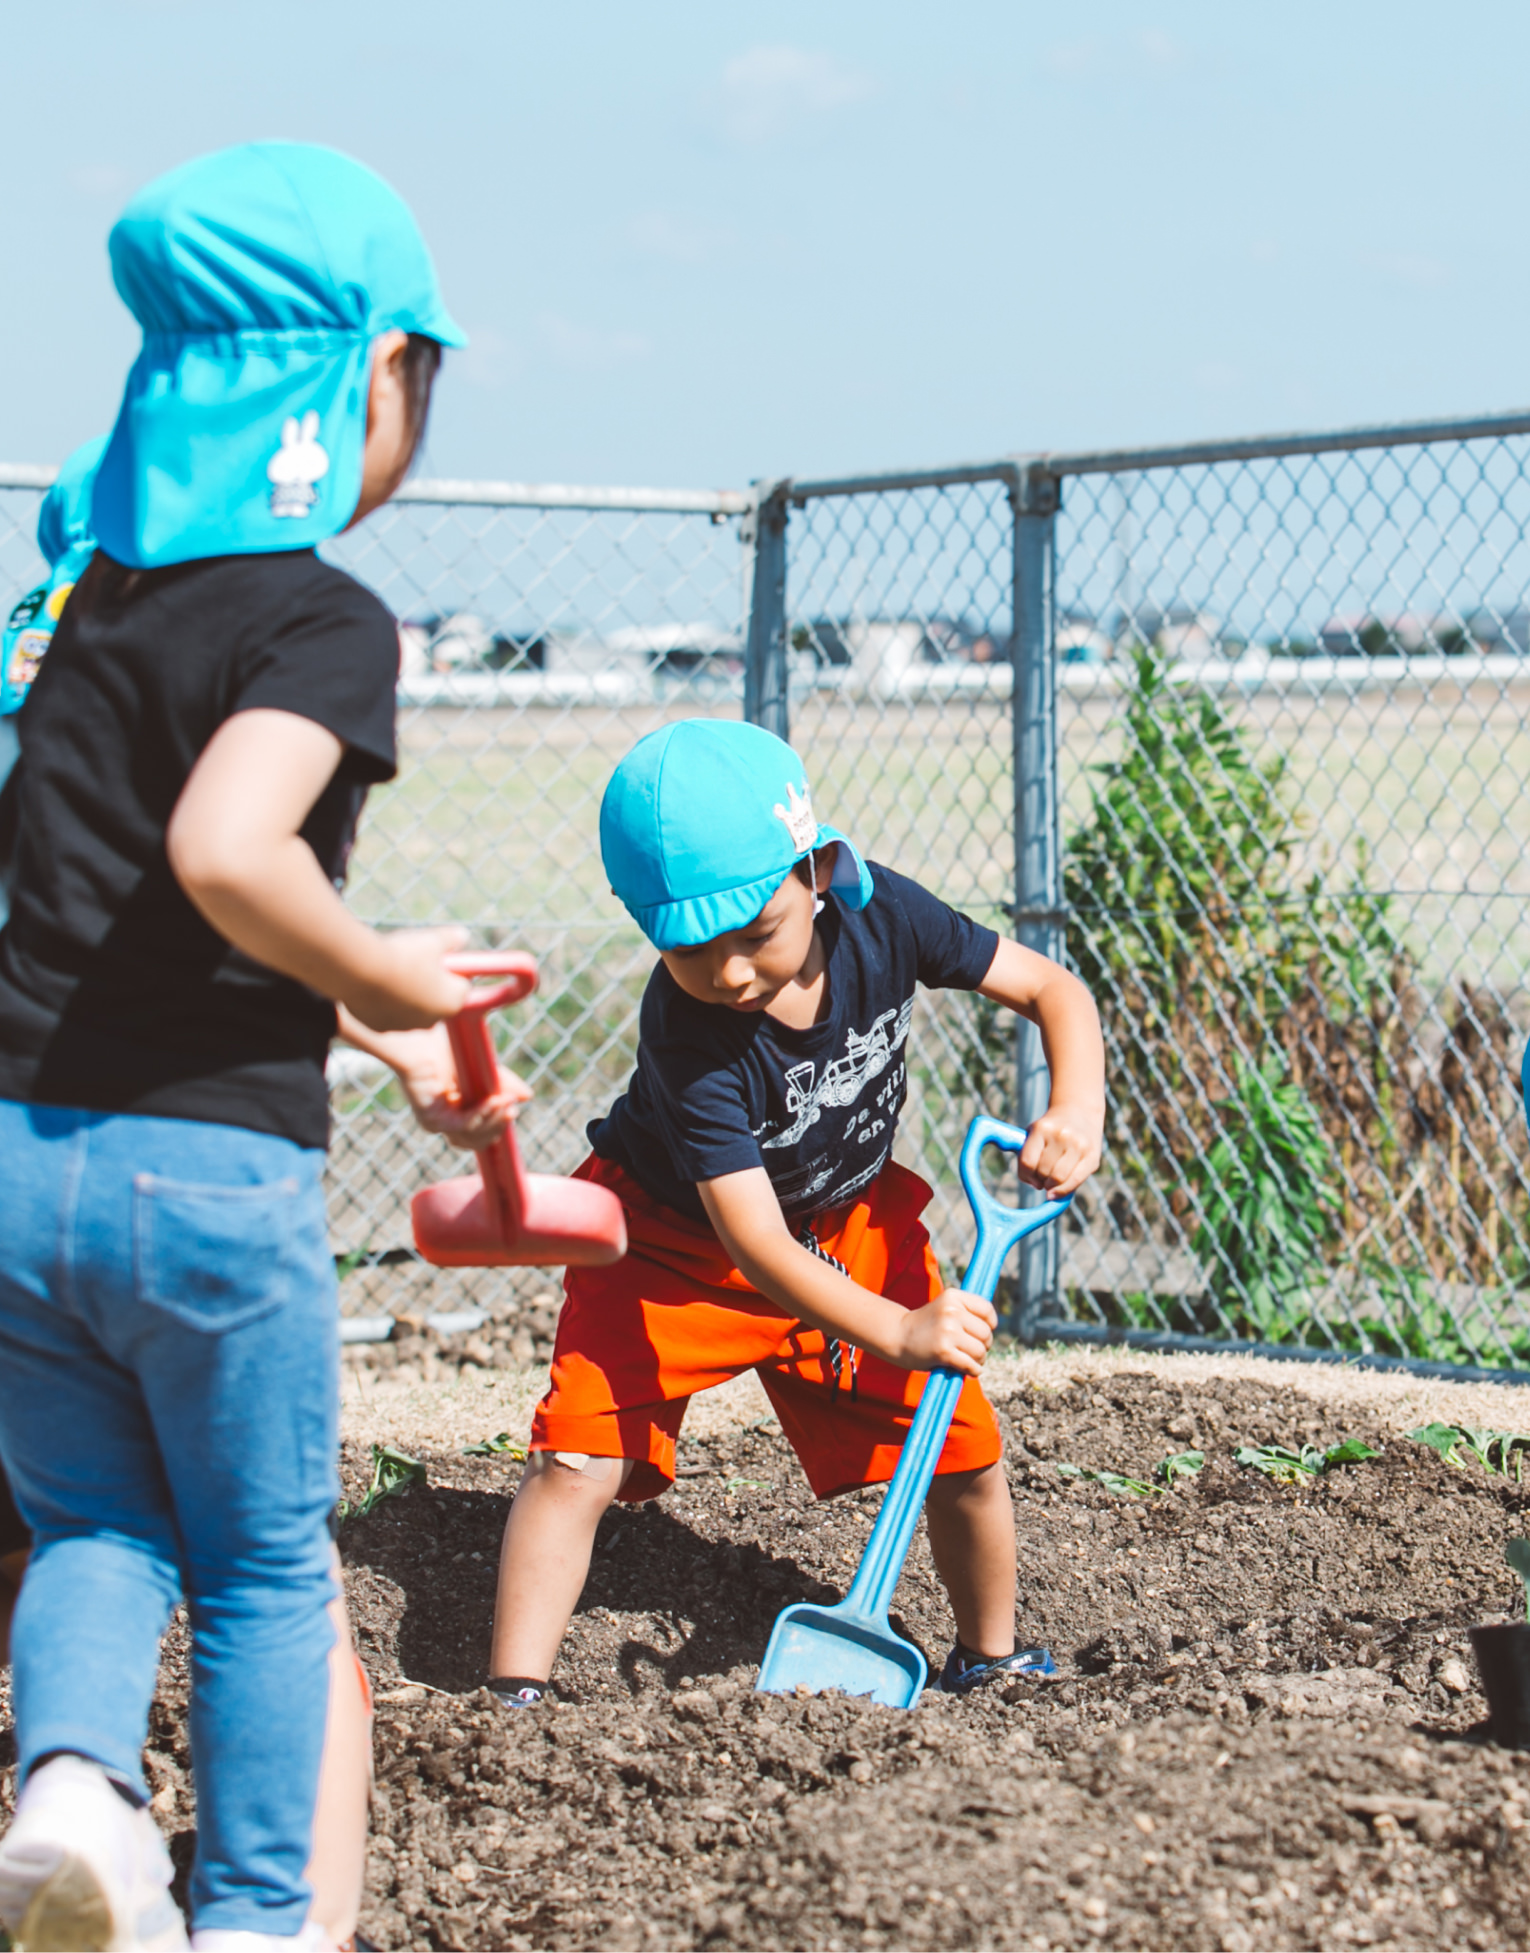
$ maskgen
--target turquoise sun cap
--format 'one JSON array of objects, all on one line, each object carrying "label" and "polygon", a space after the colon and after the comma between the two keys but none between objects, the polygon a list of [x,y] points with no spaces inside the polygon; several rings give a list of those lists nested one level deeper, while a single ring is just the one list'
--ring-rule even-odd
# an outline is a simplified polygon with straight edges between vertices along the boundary
[{"label": "turquoise sun cap", "polygon": [[467,341],[444,307],[431,258],[405,203],[378,175],[337,151],[314,145],[270,142],[238,146],[192,161],[152,182],[132,199],[109,237],[112,279],[145,334],[99,474],[93,503],[96,534],[107,553],[129,567],[150,568],[223,554],[251,554],[309,547],[343,530],[359,500],[372,341],[394,327],[458,348]]},{"label": "turquoise sun cap", "polygon": [[41,504],[36,532],[38,548],[50,567],[47,579],[19,600],[8,617],[0,641],[0,718],[10,717],[21,708],[48,649],[66,601],[97,548],[92,528],[92,493],[96,470],[106,446],[106,437],[97,437],[75,450],[60,469]]},{"label": "turquoise sun cap", "polygon": [[93,491],[98,468],[107,446],[108,436],[98,436],[76,448],[61,466],[40,507],[36,533],[38,548],[55,572],[70,558],[78,559],[71,582],[82,571],[97,546],[93,526]]},{"label": "turquoise sun cap", "polygon": [[862,909],[872,896],[872,877],[860,854],[844,835],[815,819],[803,763],[789,745],[760,727],[735,721],[692,719],[672,723],[644,737],[620,762],[603,796],[600,817],[601,857],[612,888],[652,944],[661,951],[697,945],[754,921],[799,860],[822,849],[835,849],[831,888],[852,908]]}]

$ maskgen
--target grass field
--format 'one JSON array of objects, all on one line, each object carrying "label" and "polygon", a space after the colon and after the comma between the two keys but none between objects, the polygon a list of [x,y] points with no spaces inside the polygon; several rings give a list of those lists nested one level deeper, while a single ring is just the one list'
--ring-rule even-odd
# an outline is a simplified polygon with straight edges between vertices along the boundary
[{"label": "grass field", "polygon": [[[1375,886],[1396,891],[1428,968],[1453,974],[1463,953],[1478,973],[1511,988],[1530,961],[1530,858],[1520,806],[1530,766],[1530,678],[1516,687],[1442,685],[1392,695],[1227,698],[1223,704],[1263,760],[1282,760],[1304,841],[1297,874],[1351,869],[1364,854]],[[600,868],[596,835],[599,800],[616,759],[644,732],[693,708],[677,703],[647,711],[593,708],[411,712],[401,726],[404,763],[398,783],[374,793],[352,875],[353,898],[368,917],[393,923],[457,919],[498,934],[623,922]],[[813,699],[798,703],[793,735],[813,779],[818,813],[852,833],[865,850],[981,912],[1013,898],[1013,787],[1007,700],[910,705]],[[1085,818],[1092,770],[1120,752],[1115,699],[1063,695],[1061,707],[1063,829]]]}]

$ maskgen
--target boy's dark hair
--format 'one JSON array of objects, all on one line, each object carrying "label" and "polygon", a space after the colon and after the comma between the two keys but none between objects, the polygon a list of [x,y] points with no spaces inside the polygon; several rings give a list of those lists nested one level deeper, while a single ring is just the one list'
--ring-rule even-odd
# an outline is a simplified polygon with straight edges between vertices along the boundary
[{"label": "boy's dark hair", "polygon": [[810,852],[794,862],[792,871],[803,885],[811,891],[816,892],[815,875],[815,866],[816,858],[814,852]]},{"label": "boy's dark hair", "polygon": [[411,467],[425,438],[433,386],[441,361],[440,343],[427,335],[410,332],[402,358],[402,368],[411,440],[410,463]]}]

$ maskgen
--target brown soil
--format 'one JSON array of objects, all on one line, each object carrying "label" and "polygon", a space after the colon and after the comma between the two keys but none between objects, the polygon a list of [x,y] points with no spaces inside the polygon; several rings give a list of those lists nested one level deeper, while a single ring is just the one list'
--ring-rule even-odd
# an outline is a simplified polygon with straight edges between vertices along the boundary
[{"label": "brown soil", "polygon": [[[1527,1493],[1504,1479],[1455,1471],[1364,1413],[1283,1383],[1123,1372],[1046,1387],[1024,1381],[1003,1404],[1021,1547],[1023,1631],[1056,1650],[1058,1678],[898,1713],[837,1698],[773,1699],[752,1694],[753,1665],[782,1603],[841,1593],[868,1534],[879,1494],[814,1505],[773,1423],[721,1427],[682,1448],[684,1477],[665,1501],[608,1517],[558,1678],[563,1700],[535,1712],[504,1712],[480,1688],[499,1532],[518,1468],[502,1459],[429,1456],[431,1483],[344,1525],[342,1543],[360,1644],[378,1693],[376,1831],[363,1929],[382,1947],[1074,1947],[1503,1946],[1530,1942],[1530,1761],[1483,1744],[1465,1629],[1514,1604],[1502,1542],[1526,1526]],[[182,1662],[169,1662],[149,1756],[160,1811],[183,1861],[191,1844]],[[1296,1491],[1233,1465],[1238,1442],[1328,1442],[1365,1437],[1384,1455]],[[1146,1475],[1169,1451],[1206,1449],[1207,1469],[1166,1496],[1137,1501],[1058,1475],[1058,1461]],[[951,1631],[921,1538],[898,1593],[902,1625],[938,1665]],[[363,1457],[348,1447],[347,1489],[359,1490]]]}]

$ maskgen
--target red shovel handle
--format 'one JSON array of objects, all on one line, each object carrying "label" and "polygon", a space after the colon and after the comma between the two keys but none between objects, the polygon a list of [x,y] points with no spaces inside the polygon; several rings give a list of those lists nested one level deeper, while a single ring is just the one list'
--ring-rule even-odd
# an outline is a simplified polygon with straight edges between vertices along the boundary
[{"label": "red shovel handle", "polygon": [[[464,1106],[478,1105],[498,1090],[499,1069],[486,1019],[489,1011],[521,1000],[535,988],[538,978],[536,959],[525,953],[504,951],[454,955],[446,960],[449,968],[466,978],[501,977],[506,981],[471,989],[457,1016],[446,1021]],[[525,1203],[523,1173],[513,1127],[509,1127],[494,1145],[479,1152],[477,1160],[486,1191],[497,1212],[506,1238],[513,1238],[520,1230]]]},{"label": "red shovel handle", "polygon": [[470,991],[461,1009],[483,1012],[503,1007],[521,1000],[537,987],[538,969],[534,957],[522,952],[492,951],[456,954],[446,959],[447,967],[456,974],[469,978],[505,977],[504,983]]},{"label": "red shovel handle", "polygon": [[522,952],[485,952],[448,957],[447,966],[457,974],[467,977],[504,977],[507,981],[471,989],[457,1016],[447,1021],[464,1106],[475,1106],[493,1094],[498,1087],[498,1068],[486,1020],[489,1011],[520,1001],[536,987],[538,975],[535,959]]}]

